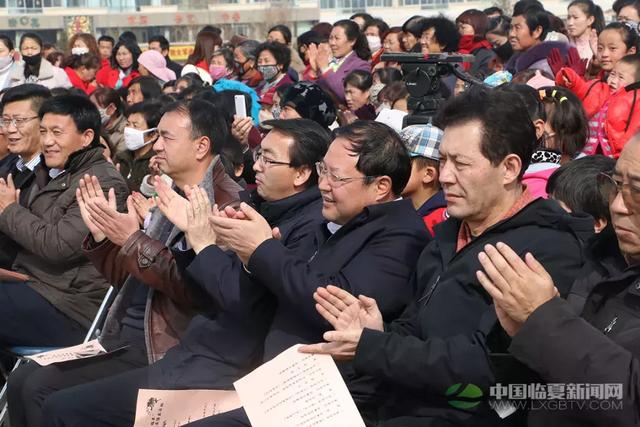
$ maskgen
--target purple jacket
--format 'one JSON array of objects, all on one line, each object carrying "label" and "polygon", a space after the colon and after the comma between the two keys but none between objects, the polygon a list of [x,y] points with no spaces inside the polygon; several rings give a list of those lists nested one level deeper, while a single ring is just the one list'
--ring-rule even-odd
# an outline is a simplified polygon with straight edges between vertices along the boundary
[{"label": "purple jacket", "polygon": [[553,48],[558,48],[564,58],[568,53],[569,45],[563,42],[555,41],[546,41],[527,50],[518,54],[514,54],[506,64],[506,69],[514,74],[530,68],[535,69],[539,69],[553,75],[553,73],[547,61],[547,57]]},{"label": "purple jacket", "polygon": [[328,71],[318,78],[317,82],[325,91],[329,91],[335,95],[335,99],[341,104],[346,104],[344,89],[344,80],[349,73],[355,70],[363,70],[369,72],[371,71],[371,66],[369,62],[361,59],[357,56],[356,52],[352,52],[340,66],[336,72]]}]

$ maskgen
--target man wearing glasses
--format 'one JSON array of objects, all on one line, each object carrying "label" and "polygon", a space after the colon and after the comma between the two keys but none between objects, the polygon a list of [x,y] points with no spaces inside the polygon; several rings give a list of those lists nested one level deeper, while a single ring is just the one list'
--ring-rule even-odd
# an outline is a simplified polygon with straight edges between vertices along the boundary
[{"label": "man wearing glasses", "polygon": [[[0,178],[7,179],[10,173],[15,187],[21,190],[19,203],[26,207],[32,195],[39,189],[44,187],[49,180],[48,170],[41,157],[42,146],[40,140],[38,111],[43,102],[51,96],[49,89],[43,86],[32,84],[25,84],[10,89],[2,96],[4,105],[0,122],[0,129],[4,134],[7,141],[7,147],[10,153],[19,157],[11,168],[0,174]],[[0,232],[0,267],[9,269],[12,264],[19,247],[16,243]]]},{"label": "man wearing glasses", "polygon": [[[540,374],[543,380],[551,383],[594,384],[612,384],[620,389],[621,393],[605,403],[603,396],[594,400],[584,410],[546,411],[531,411],[530,418],[531,426],[542,420],[548,425],[576,426],[593,425],[612,425],[626,426],[637,425],[640,394],[640,348],[637,341],[640,335],[640,204],[640,139],[636,137],[625,146],[613,171],[600,174],[597,185],[609,203],[611,218],[617,241],[606,255],[593,259],[589,269],[584,271],[573,284],[572,292],[591,289],[583,308],[557,297],[556,284],[544,268],[530,254],[521,260],[508,246],[488,247],[482,263],[484,273],[479,273],[482,285],[493,298],[501,325],[512,338],[509,350],[516,358]],[[611,402],[621,404],[611,407]],[[610,410],[603,410],[608,404]]]}]

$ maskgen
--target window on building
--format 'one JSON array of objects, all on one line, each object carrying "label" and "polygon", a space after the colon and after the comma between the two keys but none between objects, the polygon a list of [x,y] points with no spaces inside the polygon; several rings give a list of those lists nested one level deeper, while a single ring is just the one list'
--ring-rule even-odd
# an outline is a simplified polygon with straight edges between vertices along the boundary
[{"label": "window on building", "polygon": [[247,37],[251,37],[252,35],[251,26],[248,24],[232,24],[231,29],[233,35],[242,35]]},{"label": "window on building", "polygon": [[366,0],[366,3],[367,7],[391,7],[392,5],[392,0]]}]

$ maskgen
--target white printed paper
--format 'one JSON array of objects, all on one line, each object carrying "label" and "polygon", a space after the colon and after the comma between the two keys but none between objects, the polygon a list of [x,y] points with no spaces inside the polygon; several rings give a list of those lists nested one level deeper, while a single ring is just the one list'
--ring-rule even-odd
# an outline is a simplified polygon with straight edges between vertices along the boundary
[{"label": "white printed paper", "polygon": [[392,128],[397,132],[400,132],[403,128],[403,120],[407,113],[399,110],[384,108],[380,112],[374,121],[385,124]]},{"label": "white printed paper", "polygon": [[94,340],[78,345],[45,352],[31,356],[27,356],[26,358],[32,360],[41,366],[47,366],[51,364],[88,358],[107,353],[107,352],[99,342],[98,339],[94,339]]},{"label": "white printed paper", "polygon": [[241,404],[236,392],[223,390],[161,390],[139,389],[138,394],[134,427],[150,427],[154,426],[171,427],[178,427],[211,416],[239,408]]},{"label": "white printed paper", "polygon": [[337,367],[331,356],[304,354],[298,352],[299,344],[290,348],[244,377],[234,383],[252,427],[365,427],[364,423]]}]

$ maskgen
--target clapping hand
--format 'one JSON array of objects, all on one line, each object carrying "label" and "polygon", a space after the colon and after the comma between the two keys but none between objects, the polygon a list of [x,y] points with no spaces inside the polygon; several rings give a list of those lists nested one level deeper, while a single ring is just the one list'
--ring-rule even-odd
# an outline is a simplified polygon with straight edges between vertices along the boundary
[{"label": "clapping hand", "polygon": [[477,271],[477,279],[493,299],[498,319],[505,330],[511,336],[515,335],[526,320],[539,306],[559,295],[551,277],[541,264],[530,253],[526,254],[523,261],[510,247],[503,243],[499,243],[495,246],[491,245],[485,245],[485,251],[480,253],[478,257],[484,271]]},{"label": "clapping hand", "polygon": [[328,354],[337,360],[349,360],[353,359],[364,328],[383,331],[383,318],[375,300],[371,298],[361,295],[357,298],[348,292],[336,286],[331,285],[325,288],[318,288],[314,296],[318,313],[333,326],[334,330],[326,332],[323,336],[326,342],[322,343],[301,346],[299,351],[303,353]]},{"label": "clapping hand", "polygon": [[214,230],[209,221],[210,217],[213,215],[213,211],[217,212],[217,206],[212,209],[209,199],[205,190],[198,187],[194,187],[190,189],[189,202],[187,206],[187,226],[185,233],[187,241],[197,255],[206,247],[216,244],[216,235]]},{"label": "clapping hand", "polygon": [[19,199],[20,193],[20,189],[16,190],[11,174],[9,174],[6,180],[0,177],[0,214],[10,205],[17,202]]},{"label": "clapping hand", "polygon": [[[156,202],[158,207],[164,216],[176,226],[180,231],[185,232],[188,226],[187,214],[187,210],[189,203],[188,199],[181,196],[168,184],[160,177],[154,177],[154,186],[157,195]],[[185,195],[189,190],[185,189]]]}]

